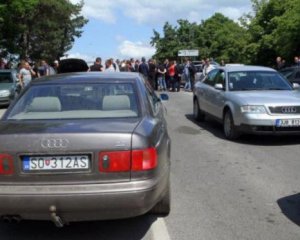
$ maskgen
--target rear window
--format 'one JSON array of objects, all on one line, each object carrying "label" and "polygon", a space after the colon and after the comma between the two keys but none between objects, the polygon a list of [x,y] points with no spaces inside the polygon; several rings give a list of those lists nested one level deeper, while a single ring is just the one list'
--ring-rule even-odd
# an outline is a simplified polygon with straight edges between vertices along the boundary
[{"label": "rear window", "polygon": [[18,101],[7,116],[7,119],[16,120],[56,119],[80,119],[103,118],[125,118],[136,117],[139,115],[136,92],[133,84],[129,83],[111,83],[107,84],[83,84],[35,85],[31,86],[26,92]]}]

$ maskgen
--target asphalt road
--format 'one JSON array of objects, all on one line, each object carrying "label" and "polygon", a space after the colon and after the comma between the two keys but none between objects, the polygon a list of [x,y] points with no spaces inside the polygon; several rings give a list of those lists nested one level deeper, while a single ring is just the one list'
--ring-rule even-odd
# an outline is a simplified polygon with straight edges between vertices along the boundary
[{"label": "asphalt road", "polygon": [[22,222],[17,225],[0,224],[0,239],[95,239],[129,239],[190,240],[261,240],[300,240],[300,234],[300,145],[300,137],[273,137],[243,136],[239,141],[231,142],[224,139],[221,125],[210,121],[199,123],[194,122],[192,115],[192,94],[184,91],[179,93],[170,93],[170,100],[165,103],[167,110],[168,129],[172,140],[172,168],[171,173],[172,195],[172,211],[168,218],[157,218],[153,216],[142,216],[134,219],[85,223],[75,223],[60,229],[55,228],[52,223],[44,222]]}]

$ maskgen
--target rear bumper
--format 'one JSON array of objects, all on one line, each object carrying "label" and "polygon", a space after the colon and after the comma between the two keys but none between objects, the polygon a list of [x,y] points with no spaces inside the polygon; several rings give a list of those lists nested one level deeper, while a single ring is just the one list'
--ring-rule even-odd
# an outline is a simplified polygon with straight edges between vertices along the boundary
[{"label": "rear bumper", "polygon": [[138,181],[125,183],[103,184],[77,185],[68,185],[22,186],[0,186],[0,216],[7,216],[16,215],[21,217],[21,219],[40,220],[51,220],[49,206],[55,206],[57,210],[56,214],[65,222],[81,221],[100,220],[117,219],[133,217],[146,213],[161,199],[165,192],[168,185],[169,178],[169,174],[166,174],[157,179]]}]

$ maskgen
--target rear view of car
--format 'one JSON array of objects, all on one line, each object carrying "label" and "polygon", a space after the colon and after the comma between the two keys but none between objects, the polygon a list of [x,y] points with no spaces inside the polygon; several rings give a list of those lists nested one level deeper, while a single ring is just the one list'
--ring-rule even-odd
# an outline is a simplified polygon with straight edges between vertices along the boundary
[{"label": "rear view of car", "polygon": [[[137,75],[123,76],[106,75],[100,76],[86,73],[82,74],[60,75],[34,82],[14,105],[5,115],[0,123],[0,215],[4,218],[51,220],[59,227],[68,222],[79,221],[124,218],[140,215],[150,211],[167,215],[170,209],[169,192],[170,141],[165,128],[165,120],[152,113],[146,94],[148,89]],[[157,110],[161,111],[161,103],[157,101]]]}]

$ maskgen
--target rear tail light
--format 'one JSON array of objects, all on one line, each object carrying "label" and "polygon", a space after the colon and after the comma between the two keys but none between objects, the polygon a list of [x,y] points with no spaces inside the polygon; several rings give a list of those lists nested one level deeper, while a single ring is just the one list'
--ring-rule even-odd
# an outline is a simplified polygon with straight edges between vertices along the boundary
[{"label": "rear tail light", "polygon": [[139,171],[150,170],[156,168],[157,164],[157,153],[155,148],[147,148],[149,149],[139,150],[133,150],[132,153],[132,171]]},{"label": "rear tail light", "polygon": [[0,175],[12,175],[14,172],[13,157],[11,155],[5,154],[0,154]]},{"label": "rear tail light", "polygon": [[100,152],[99,155],[99,171],[102,172],[126,172],[130,171],[130,167],[131,165],[130,161],[131,157],[131,151],[117,151],[113,152]]},{"label": "rear tail light", "polygon": [[120,172],[139,171],[143,171],[150,170],[156,168],[157,164],[157,153],[155,148],[148,148],[148,149],[128,151],[123,151],[101,152],[99,154],[99,172]]}]

